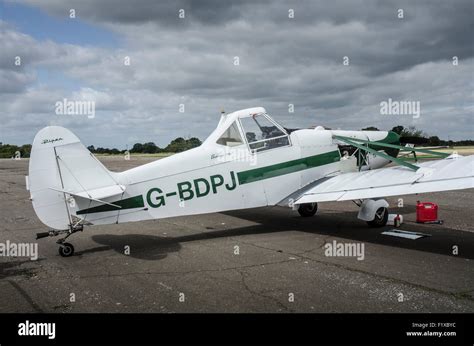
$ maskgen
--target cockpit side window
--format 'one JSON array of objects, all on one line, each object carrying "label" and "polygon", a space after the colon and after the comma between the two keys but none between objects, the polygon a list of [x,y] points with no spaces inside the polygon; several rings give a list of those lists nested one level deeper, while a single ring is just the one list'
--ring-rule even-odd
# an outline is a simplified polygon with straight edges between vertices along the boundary
[{"label": "cockpit side window", "polygon": [[230,147],[237,146],[243,144],[243,140],[240,134],[239,128],[237,124],[237,122],[232,123],[232,124],[223,134],[217,141],[216,143],[222,145],[224,145]]}]

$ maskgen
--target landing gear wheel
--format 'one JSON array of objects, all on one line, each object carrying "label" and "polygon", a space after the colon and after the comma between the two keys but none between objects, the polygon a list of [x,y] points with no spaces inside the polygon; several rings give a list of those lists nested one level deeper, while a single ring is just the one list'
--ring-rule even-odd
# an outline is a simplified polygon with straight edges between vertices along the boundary
[{"label": "landing gear wheel", "polygon": [[317,203],[308,203],[304,204],[301,204],[298,208],[298,213],[303,217],[311,217],[315,215],[317,211],[318,207]]},{"label": "landing gear wheel", "polygon": [[72,244],[66,242],[62,244],[61,244],[59,248],[59,254],[63,257],[69,257],[73,255],[74,253],[74,248]]},{"label": "landing gear wheel", "polygon": [[374,220],[370,221],[367,221],[367,224],[371,227],[382,227],[386,225],[388,220],[388,209],[384,207],[381,207],[376,211]]}]

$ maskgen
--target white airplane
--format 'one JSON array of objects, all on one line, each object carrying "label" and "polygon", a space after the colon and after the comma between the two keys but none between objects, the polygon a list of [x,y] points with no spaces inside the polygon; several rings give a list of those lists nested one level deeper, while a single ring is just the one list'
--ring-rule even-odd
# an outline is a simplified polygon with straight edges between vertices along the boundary
[{"label": "white airplane", "polygon": [[[58,242],[60,256],[72,256],[75,248],[64,240],[87,225],[101,225],[268,206],[283,205],[297,210],[302,217],[314,216],[318,202],[354,200],[360,207],[358,218],[367,221],[370,226],[383,227],[387,222],[389,204],[381,197],[439,191],[474,188],[474,156],[445,155],[427,150],[400,146],[397,133],[384,131],[355,131],[327,130],[320,126],[313,129],[287,130],[272,119],[263,108],[257,107],[222,115],[218,126],[199,147],[121,172],[111,172],[87,150],[75,135],[65,128],[54,126],[42,128],[35,137],[30,158],[28,184],[34,210],[41,221],[53,230],[36,234],[37,238],[64,235]],[[444,159],[413,164],[397,158],[399,151],[415,152],[419,151],[445,157]],[[391,162],[398,166],[381,168]]]}]

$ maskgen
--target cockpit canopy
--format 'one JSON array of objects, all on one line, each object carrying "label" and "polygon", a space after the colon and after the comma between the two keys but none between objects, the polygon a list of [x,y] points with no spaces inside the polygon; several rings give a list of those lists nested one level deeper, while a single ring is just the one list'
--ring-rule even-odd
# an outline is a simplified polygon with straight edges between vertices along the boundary
[{"label": "cockpit canopy", "polygon": [[243,145],[247,145],[250,150],[258,152],[279,147],[290,145],[290,141],[289,136],[285,129],[277,123],[266,113],[265,109],[260,108],[253,108],[232,113],[223,116],[217,130],[225,128],[216,141],[217,144],[229,147],[233,147]]}]

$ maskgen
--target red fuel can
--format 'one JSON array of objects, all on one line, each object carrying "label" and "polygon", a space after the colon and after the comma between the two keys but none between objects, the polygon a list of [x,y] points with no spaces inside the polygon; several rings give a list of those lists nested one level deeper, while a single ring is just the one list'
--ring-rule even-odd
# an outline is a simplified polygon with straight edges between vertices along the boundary
[{"label": "red fuel can", "polygon": [[438,219],[438,205],[434,203],[428,202],[422,202],[418,201],[417,203],[416,210],[416,215],[417,217],[416,222],[419,223],[423,223],[433,221],[437,221]]}]

